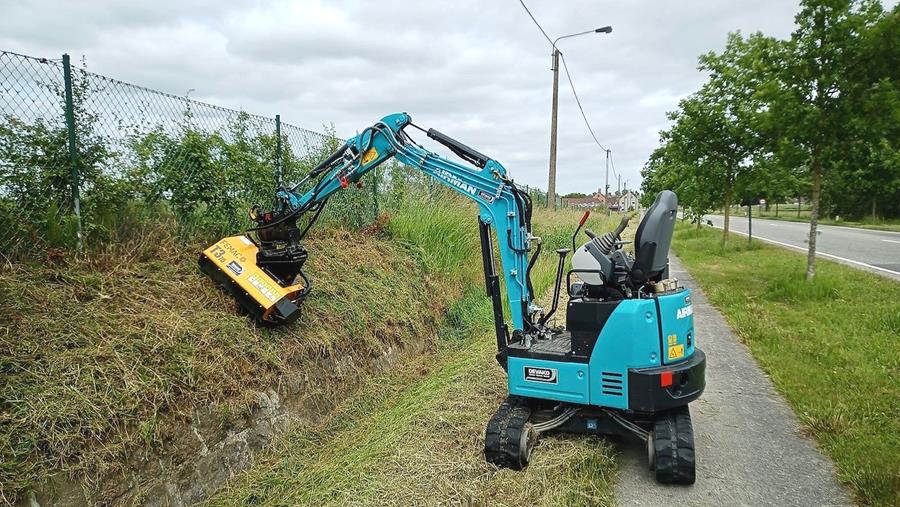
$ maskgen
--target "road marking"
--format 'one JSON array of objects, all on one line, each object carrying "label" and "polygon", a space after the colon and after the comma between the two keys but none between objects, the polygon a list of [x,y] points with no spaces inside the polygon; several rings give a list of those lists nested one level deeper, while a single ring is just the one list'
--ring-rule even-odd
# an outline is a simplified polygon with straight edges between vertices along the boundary
[{"label": "road marking", "polygon": [[[900,275],[900,271],[892,270],[850,259],[823,252],[817,250],[816,255],[861,266],[866,268],[880,271],[896,275]],[[808,252],[808,248],[790,244],[758,236],[754,236],[754,238],[782,246],[798,250],[804,252]],[[747,233],[732,230],[732,232],[746,236],[748,236]],[[722,229],[717,226],[716,228]]]},{"label": "road marking", "polygon": [[[854,227],[819,223],[818,228],[833,228],[844,229],[856,232],[869,232],[877,234],[900,235],[900,231],[885,230],[862,227]],[[782,223],[778,225],[788,225],[790,224],[805,225],[808,230],[809,222],[799,222],[791,220],[785,220],[768,218],[754,218],[762,223],[767,223],[767,225],[772,225],[771,222],[777,221]],[[719,218],[723,218],[723,215],[707,215]],[[739,218],[746,219],[746,217],[742,217],[730,216],[731,219]]]},{"label": "road marking", "polygon": [[881,239],[883,240],[881,241],[892,243],[900,244],[900,241],[894,240]]}]

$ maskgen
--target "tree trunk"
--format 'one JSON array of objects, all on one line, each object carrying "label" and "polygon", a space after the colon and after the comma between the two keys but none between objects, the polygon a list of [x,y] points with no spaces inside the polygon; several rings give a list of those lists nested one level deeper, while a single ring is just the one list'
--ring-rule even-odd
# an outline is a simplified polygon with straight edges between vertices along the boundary
[{"label": "tree trunk", "polygon": [[801,215],[801,197],[798,196],[797,201],[797,217],[799,218]]},{"label": "tree trunk", "polygon": [[872,199],[872,219],[873,223],[877,222],[876,205],[876,199],[874,196]]},{"label": "tree trunk", "polygon": [[722,243],[723,247],[727,244],[727,239],[729,232],[730,222],[731,206],[732,190],[730,185],[726,190],[725,195],[724,220],[723,231]]},{"label": "tree trunk", "polygon": [[779,204],[776,200],[775,207],[775,217],[777,218],[779,215]]},{"label": "tree trunk", "polygon": [[815,278],[815,270],[817,229],[819,214],[821,187],[821,173],[822,171],[819,148],[815,148],[811,166],[813,179],[810,215],[810,226],[806,278],[809,280]]}]

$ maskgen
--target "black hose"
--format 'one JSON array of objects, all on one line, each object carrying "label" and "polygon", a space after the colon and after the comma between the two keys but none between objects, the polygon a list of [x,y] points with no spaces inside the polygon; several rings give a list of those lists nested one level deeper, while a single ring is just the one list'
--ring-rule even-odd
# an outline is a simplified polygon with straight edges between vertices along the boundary
[{"label": "black hose", "polygon": [[530,260],[526,272],[526,284],[530,295],[532,299],[535,297],[531,279],[531,272],[542,249],[542,244],[538,243],[537,247],[534,254]]},{"label": "black hose", "polygon": [[317,220],[324,209],[324,208],[327,203],[327,199],[318,204],[318,208],[315,213],[297,239],[303,239],[308,232]]},{"label": "black hose", "polygon": [[300,292],[295,299],[294,302],[296,302],[306,297],[311,291],[312,287],[312,283],[302,270],[297,273],[303,280],[304,285],[304,289],[300,291]]}]

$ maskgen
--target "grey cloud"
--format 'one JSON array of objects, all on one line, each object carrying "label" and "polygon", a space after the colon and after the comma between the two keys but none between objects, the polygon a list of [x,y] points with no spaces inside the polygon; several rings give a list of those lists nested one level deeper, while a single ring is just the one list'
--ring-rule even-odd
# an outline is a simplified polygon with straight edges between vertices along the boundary
[{"label": "grey cloud", "polygon": [[[549,147],[550,85],[550,47],[515,0],[434,2],[386,0],[377,3],[361,1],[210,1],[103,2],[95,0],[68,2],[0,0],[0,48],[38,56],[85,55],[92,71],[180,95],[193,88],[192,97],[269,116],[280,113],[286,121],[313,129],[333,122],[340,136],[348,136],[389,112],[400,110],[410,112],[417,123],[437,128],[502,161],[518,181],[545,187]],[[610,24],[614,33],[566,40],[561,43],[585,109],[600,141],[612,149],[616,168],[633,188],[639,184],[639,170],[658,141],[658,131],[668,125],[664,114],[704,79],[696,69],[697,55],[723,47],[728,30],[761,31],[783,37],[790,32],[797,6],[794,0],[660,2],[647,0],[620,2],[527,0],[528,5],[553,37]],[[604,155],[589,137],[566,82],[561,75],[559,138],[559,191],[597,190],[603,183]]]}]

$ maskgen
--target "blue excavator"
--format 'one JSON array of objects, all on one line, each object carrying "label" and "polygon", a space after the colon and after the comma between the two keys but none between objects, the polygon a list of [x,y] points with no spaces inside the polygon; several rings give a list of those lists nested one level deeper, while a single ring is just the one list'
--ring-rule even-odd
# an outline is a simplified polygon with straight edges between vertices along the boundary
[{"label": "blue excavator", "polygon": [[[576,237],[589,216],[585,213],[572,236],[572,265],[565,275],[566,301],[564,327],[550,324],[557,310],[569,248],[560,248],[552,306],[546,311],[536,303],[530,275],[541,250],[541,239],[531,233],[532,202],[529,194],[518,188],[500,163],[438,131],[416,126],[407,113],[390,114],[350,139],[291,188],[278,188],[272,208],[251,207],[250,216],[256,225],[246,233],[222,239],[199,255],[200,269],[237,300],[243,309],[262,325],[273,326],[294,322],[300,315],[300,305],[313,287],[302,269],[309,255],[301,243],[333,194],[359,182],[365,174],[391,158],[422,171],[477,204],[486,293],[492,303],[498,362],[508,375],[508,394],[486,426],[483,455],[492,464],[519,470],[526,467],[541,433],[562,432],[635,436],[646,443],[650,469],[660,483],[691,484],[695,481],[694,439],[688,404],[701,396],[705,386],[705,354],[697,347],[690,290],[668,277],[668,253],[676,218],[677,196],[668,190],[660,193],[644,214],[633,240],[633,255],[624,251],[621,236],[629,219],[624,218],[616,229],[600,236],[585,228],[588,241],[576,247]],[[412,140],[411,127],[444,146],[466,163],[458,163],[432,152]],[[510,323],[505,320],[501,287],[505,288]]]}]

